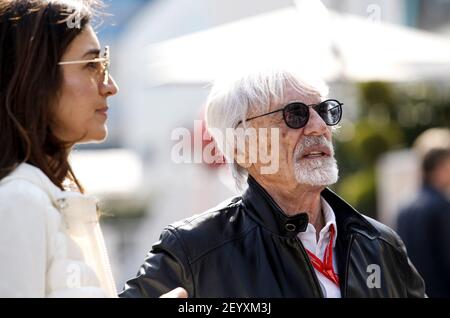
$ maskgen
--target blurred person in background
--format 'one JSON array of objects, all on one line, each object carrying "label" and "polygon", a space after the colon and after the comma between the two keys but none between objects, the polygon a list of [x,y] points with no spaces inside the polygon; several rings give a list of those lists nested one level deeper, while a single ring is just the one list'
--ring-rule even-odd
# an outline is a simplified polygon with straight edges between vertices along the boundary
[{"label": "blurred person in background", "polygon": [[399,214],[397,222],[398,232],[404,241],[410,257],[425,281],[427,295],[431,297],[450,297],[450,129],[444,128],[435,128],[425,132],[419,136],[414,146],[421,163],[422,187],[413,200],[402,208]]},{"label": "blurred person in background", "polygon": [[[334,99],[325,99],[327,87],[306,82],[291,72],[284,70],[271,70],[250,73],[230,81],[218,82],[212,88],[207,103],[207,122],[209,131],[230,164],[238,186],[248,186],[242,196],[235,197],[206,212],[168,226],[162,233],[159,241],[154,244],[135,278],[128,280],[120,297],[154,297],[177,286],[185,287],[190,297],[425,297],[424,282],[408,259],[403,243],[396,233],[386,226],[359,213],[327,187],[338,181],[338,170],[332,143],[333,126],[338,124],[342,115],[342,103]],[[245,132],[255,131],[256,141],[246,135],[243,144],[236,140],[238,135],[228,133],[229,128],[236,133],[238,127]],[[272,155],[270,162],[265,159],[263,143]],[[276,138],[266,138],[270,131]]]},{"label": "blurred person in background", "polygon": [[[102,4],[98,1],[44,0],[2,0],[0,4],[0,230],[0,297],[116,297],[117,293],[98,221],[96,198],[83,194],[83,189],[72,170],[68,159],[71,150],[76,143],[99,142],[107,137],[107,99],[118,92],[118,87],[108,72],[109,62],[109,47],[102,51],[90,21]],[[167,296],[183,296],[183,290],[176,290]]]}]

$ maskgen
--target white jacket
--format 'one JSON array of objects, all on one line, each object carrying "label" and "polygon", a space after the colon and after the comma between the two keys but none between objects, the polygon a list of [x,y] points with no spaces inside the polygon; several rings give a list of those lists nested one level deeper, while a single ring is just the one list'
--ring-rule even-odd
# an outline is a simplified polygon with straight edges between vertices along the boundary
[{"label": "white jacket", "polygon": [[21,164],[9,175],[0,181],[0,297],[116,297],[116,291],[102,235],[98,221],[96,200],[92,197],[75,192],[62,191],[52,183],[48,177],[39,169],[29,164]]}]

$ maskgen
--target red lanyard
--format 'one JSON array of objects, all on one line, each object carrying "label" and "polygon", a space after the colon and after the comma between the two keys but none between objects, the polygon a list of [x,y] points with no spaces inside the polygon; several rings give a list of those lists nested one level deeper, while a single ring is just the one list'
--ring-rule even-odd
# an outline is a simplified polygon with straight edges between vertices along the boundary
[{"label": "red lanyard", "polygon": [[335,234],[335,229],[332,223],[330,226],[330,240],[327,246],[325,251],[324,260],[322,261],[315,255],[307,249],[306,250],[315,269],[320,272],[326,277],[338,286],[339,286],[339,280],[338,275],[334,272],[333,265],[333,249],[332,247]]}]

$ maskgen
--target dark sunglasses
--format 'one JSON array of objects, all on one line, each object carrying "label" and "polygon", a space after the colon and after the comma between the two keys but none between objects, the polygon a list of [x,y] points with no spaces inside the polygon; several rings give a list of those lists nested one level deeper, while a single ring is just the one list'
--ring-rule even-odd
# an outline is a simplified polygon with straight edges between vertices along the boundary
[{"label": "dark sunglasses", "polygon": [[[246,119],[248,121],[282,111],[283,113],[283,118],[287,126],[294,129],[299,129],[305,126],[309,120],[310,114],[309,110],[311,106],[319,115],[328,126],[334,126],[340,122],[342,115],[342,105],[345,105],[334,99],[329,99],[317,104],[307,105],[301,102],[291,102],[281,109]],[[238,124],[239,126],[242,122],[241,120]]]}]

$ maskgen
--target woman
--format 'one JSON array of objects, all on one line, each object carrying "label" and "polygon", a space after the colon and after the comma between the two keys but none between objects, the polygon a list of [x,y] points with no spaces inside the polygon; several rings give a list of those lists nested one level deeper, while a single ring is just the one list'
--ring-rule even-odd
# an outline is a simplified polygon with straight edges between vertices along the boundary
[{"label": "woman", "polygon": [[[2,0],[0,6],[0,219],[0,297],[117,297],[116,290],[100,228],[98,224],[96,199],[83,194],[83,189],[72,170],[68,160],[70,151],[76,143],[97,142],[106,139],[107,99],[118,92],[117,85],[109,74],[109,48],[101,54],[99,42],[90,22],[99,3],[95,1],[47,0]],[[177,288],[162,297],[186,297],[186,290]]]},{"label": "woman", "polygon": [[71,149],[76,143],[97,142],[106,139],[107,99],[118,92],[118,87],[108,73],[109,56],[107,51],[101,55],[99,42],[90,23],[98,3],[92,1],[45,0],[9,0],[0,2],[0,195],[0,297],[116,297],[116,290],[109,266],[102,235],[98,224],[96,200],[83,194],[83,188],[71,169],[68,159]]},{"label": "woman", "polygon": [[[83,194],[83,189],[72,170],[68,160],[71,149],[76,143],[97,142],[103,141],[107,135],[106,121],[108,108],[107,99],[118,92],[118,87],[108,72],[109,62],[109,47],[102,54],[99,42],[90,23],[100,2],[92,0],[2,0],[0,4],[0,244],[0,297],[116,297],[117,295],[101,231],[98,224],[96,199]],[[186,291],[179,287],[161,297],[186,297]]]},{"label": "woman", "polygon": [[[107,99],[118,92],[118,87],[108,72],[109,62],[109,47],[101,54],[99,42],[90,23],[94,15],[94,10],[101,4],[97,1],[45,0],[9,0],[0,2],[0,247],[0,297],[116,297],[116,291],[102,235],[98,223],[96,199],[83,194],[83,188],[71,169],[68,159],[72,147],[77,143],[98,142],[106,139]],[[179,287],[161,297],[187,297],[186,291]]]}]

